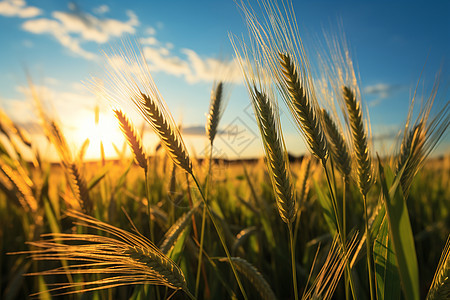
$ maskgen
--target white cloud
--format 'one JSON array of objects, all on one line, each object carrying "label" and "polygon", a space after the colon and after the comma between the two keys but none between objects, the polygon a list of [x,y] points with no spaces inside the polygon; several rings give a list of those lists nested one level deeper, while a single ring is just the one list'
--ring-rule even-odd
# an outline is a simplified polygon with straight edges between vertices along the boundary
[{"label": "white cloud", "polygon": [[106,5],[101,5],[98,7],[93,9],[94,13],[99,14],[101,15],[106,13],[109,12],[109,7]]},{"label": "white cloud", "polygon": [[62,28],[68,33],[78,35],[83,39],[87,41],[93,41],[99,43],[105,43],[112,37],[118,37],[126,33],[131,34],[135,33],[135,28],[139,23],[137,16],[131,11],[127,11],[126,13],[129,18],[129,21],[124,22],[114,19],[100,19],[89,14],[79,13],[57,12],[52,13],[53,17],[59,21]]},{"label": "white cloud", "polygon": [[33,6],[27,6],[25,1],[23,0],[5,0],[0,2],[0,15],[7,16],[5,17],[10,17],[31,18],[39,15],[43,12],[38,8]]},{"label": "white cloud", "polygon": [[91,60],[97,57],[94,53],[87,51],[81,48],[79,40],[70,36],[63,26],[62,28],[60,23],[54,20],[42,18],[43,19],[29,20],[22,24],[22,28],[25,30],[35,34],[49,34],[56,38],[60,44],[67,48],[74,53],[79,55],[87,59]]},{"label": "white cloud", "polygon": [[89,41],[101,44],[108,42],[113,37],[118,37],[124,34],[135,34],[135,27],[139,26],[139,21],[136,15],[131,11],[126,12],[129,19],[124,22],[114,19],[100,19],[90,14],[79,12],[64,12],[56,11],[52,13],[53,19],[43,18],[25,21],[22,25],[23,29],[35,34],[49,34],[56,38],[60,44],[67,48],[74,53],[91,60],[96,58],[97,55],[82,48],[80,43]]},{"label": "white cloud", "polygon": [[363,90],[363,92],[367,95],[374,96],[375,98],[376,99],[369,101],[369,106],[373,107],[378,105],[381,103],[387,98],[391,96],[397,91],[402,88],[402,86],[397,84],[391,84],[379,83],[374,85],[366,86]]},{"label": "white cloud", "polygon": [[182,49],[181,52],[185,57],[181,57],[171,54],[169,49],[162,47],[158,48],[150,47],[143,47],[144,54],[149,64],[150,70],[154,72],[162,72],[180,77],[184,77],[186,81],[190,83],[205,82],[210,82],[216,80],[225,80],[236,83],[242,83],[242,77],[238,65],[234,60],[226,62],[213,58],[202,58],[194,51],[190,49]]},{"label": "white cloud", "polygon": [[142,38],[140,39],[140,43],[143,45],[157,45],[159,43],[157,39],[154,37],[148,37],[146,38]]},{"label": "white cloud", "polygon": [[153,35],[156,33],[156,29],[153,27],[147,27],[145,31],[146,34]]}]

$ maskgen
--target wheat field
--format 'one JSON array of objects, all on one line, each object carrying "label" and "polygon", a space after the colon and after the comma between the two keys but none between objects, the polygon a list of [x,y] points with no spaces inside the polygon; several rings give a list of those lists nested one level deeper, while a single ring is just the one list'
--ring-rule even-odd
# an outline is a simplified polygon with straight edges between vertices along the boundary
[{"label": "wheat field", "polygon": [[[432,157],[432,151],[446,134],[450,123],[449,102],[434,108],[438,86],[424,99],[411,99],[410,112],[391,154],[381,156],[374,150],[369,119],[352,62],[344,43],[329,43],[339,48],[329,49],[334,55],[324,63],[322,72],[329,85],[325,92],[313,79],[312,68],[299,34],[291,4],[281,8],[269,1],[262,1],[264,10],[260,16],[243,2],[238,2],[248,26],[249,40],[230,36],[258,126],[265,157],[252,161],[215,159],[213,149],[216,136],[220,135],[221,117],[226,107],[227,81],[216,81],[212,87],[210,105],[204,122],[209,148],[204,158],[193,155],[183,141],[183,129],[175,121],[153,79],[138,43],[128,39],[105,54],[105,81],[90,80],[92,90],[102,95],[112,107],[131,154],[124,147],[113,160],[84,161],[85,145],[75,151],[69,145],[61,126],[43,107],[43,99],[30,83],[30,93],[46,137],[58,153],[59,163],[51,162],[40,154],[33,140],[2,111],[0,122],[2,139],[0,143],[0,269],[1,299],[220,299],[448,299],[450,295],[450,156]],[[298,128],[298,135],[310,152],[294,160],[288,153],[281,125],[289,117]],[[131,105],[158,137],[158,147],[150,150],[143,145],[141,134],[125,110]],[[280,114],[280,104],[289,108],[289,115]],[[34,154],[31,160],[23,158],[24,149]]]}]

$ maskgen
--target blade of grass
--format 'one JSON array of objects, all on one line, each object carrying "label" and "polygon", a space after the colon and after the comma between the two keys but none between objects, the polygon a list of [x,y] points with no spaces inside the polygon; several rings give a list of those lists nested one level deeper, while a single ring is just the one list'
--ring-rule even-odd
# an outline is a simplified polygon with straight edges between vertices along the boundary
[{"label": "blade of grass", "polygon": [[389,233],[392,239],[394,249],[403,290],[406,299],[412,299],[417,300],[420,298],[419,287],[419,280],[417,256],[414,243],[414,239],[406,203],[399,185],[401,176],[403,174],[403,170],[399,172],[395,178],[388,166],[384,168],[379,157],[378,157],[380,180],[383,196],[382,198],[386,209],[386,213],[389,223]]}]

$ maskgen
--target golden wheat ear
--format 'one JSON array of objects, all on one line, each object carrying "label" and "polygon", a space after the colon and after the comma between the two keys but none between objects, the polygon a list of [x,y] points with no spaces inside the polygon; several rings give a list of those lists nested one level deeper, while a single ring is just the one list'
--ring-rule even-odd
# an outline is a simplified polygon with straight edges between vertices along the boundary
[{"label": "golden wheat ear", "polygon": [[345,139],[342,133],[327,111],[324,108],[322,111],[323,121],[325,129],[327,136],[327,140],[330,145],[330,152],[334,162],[339,170],[345,178],[349,178],[351,173],[351,156],[348,149]]},{"label": "golden wheat ear", "polygon": [[316,157],[322,161],[326,161],[328,154],[327,141],[319,119],[320,117],[316,112],[313,104],[310,98],[311,94],[303,87],[295,64],[288,53],[279,53],[279,61],[284,77],[284,84],[287,90],[286,92],[290,98],[288,104],[294,117],[302,131],[306,139],[308,145],[311,151]]},{"label": "golden wheat ear", "polygon": [[[68,266],[29,274],[27,275],[40,276],[67,274],[97,274],[104,278],[88,280],[81,283],[75,282],[64,284],[49,291],[56,292],[60,295],[78,293],[127,285],[147,284],[162,285],[175,290],[182,290],[189,293],[183,272],[172,260],[161,252],[152,242],[141,235],[134,234],[100,221],[91,217],[75,211],[69,211],[67,215],[75,219],[77,225],[106,233],[108,237],[95,234],[75,234],[55,233],[43,235],[43,240],[29,243],[38,250],[20,252],[24,254],[29,254],[33,260],[44,261],[57,261],[64,260],[70,262]],[[84,278],[94,278],[88,276]]]},{"label": "golden wheat ear", "polygon": [[437,267],[433,280],[426,298],[426,300],[443,299],[450,299],[450,235],[449,235]]},{"label": "golden wheat ear", "polygon": [[348,86],[343,86],[343,92],[344,100],[346,104],[349,122],[352,135],[353,148],[357,167],[357,182],[360,190],[363,195],[367,195],[368,192],[373,183],[373,174],[371,158],[368,143],[368,139],[366,131],[364,127],[362,111],[361,106],[361,102],[357,101],[355,94]]},{"label": "golden wheat ear", "polygon": [[410,125],[410,120],[414,107],[414,97],[412,100],[404,133],[399,153],[396,157],[395,172],[397,175],[403,167],[404,168],[400,182],[405,195],[408,195],[413,179],[416,174],[423,164],[425,160],[436,146],[450,125],[450,102],[447,102],[443,108],[432,118],[430,116],[433,104],[438,91],[438,85],[436,82],[433,90],[426,102],[421,104],[421,109],[414,123]]},{"label": "golden wheat ear", "polygon": [[150,74],[146,59],[138,42],[133,42],[129,40],[124,40],[121,46],[111,50],[110,54],[105,53],[106,59],[106,67],[107,77],[101,85],[97,80],[93,81],[93,89],[100,92],[102,96],[118,106],[129,106],[131,102],[140,115],[149,123],[154,131],[159,137],[162,144],[175,164],[180,167],[188,173],[192,174],[192,163],[180,132],[171,115]]},{"label": "golden wheat ear", "polygon": [[276,115],[269,99],[266,95],[258,91],[255,86],[252,97],[258,122],[262,136],[267,159],[267,163],[275,194],[279,213],[283,221],[287,223],[291,223],[295,216],[295,200],[294,193],[289,174],[289,165],[280,127],[276,119]]},{"label": "golden wheat ear", "polygon": [[[303,293],[302,300],[311,299],[331,299],[343,273],[347,262],[351,260],[353,251],[355,248],[358,242],[356,234],[346,243],[347,251],[344,255],[340,249],[340,243],[338,237],[334,238],[323,265],[310,288]],[[311,271],[313,271],[315,260]]]},{"label": "golden wheat ear", "polygon": [[141,138],[135,128],[133,124],[122,110],[118,109],[113,110],[118,121],[121,129],[134,155],[135,160],[136,160],[140,167],[147,171],[147,157],[142,146]]},{"label": "golden wheat ear", "polygon": [[211,93],[211,97],[208,116],[207,115],[206,132],[211,144],[212,145],[217,132],[218,125],[223,112],[223,106],[224,101],[223,96],[223,82],[219,82],[218,84],[215,84]]}]

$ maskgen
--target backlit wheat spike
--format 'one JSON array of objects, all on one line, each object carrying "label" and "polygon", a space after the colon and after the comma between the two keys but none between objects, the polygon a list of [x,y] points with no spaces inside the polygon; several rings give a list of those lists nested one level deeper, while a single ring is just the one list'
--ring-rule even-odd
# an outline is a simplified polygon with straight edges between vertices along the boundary
[{"label": "backlit wheat spike", "polygon": [[334,238],[324,263],[312,286],[306,291],[302,297],[302,300],[311,299],[331,299],[343,273],[347,262],[352,259],[351,254],[357,244],[357,238],[356,235],[347,242],[347,253],[344,255],[340,249],[339,243],[340,243],[337,237]]},{"label": "backlit wheat spike", "polygon": [[309,190],[309,183],[308,185],[310,173],[312,161],[312,157],[310,156],[307,157],[305,156],[302,161],[300,172],[299,182],[298,186],[300,187],[300,195],[298,199],[299,201],[300,206],[303,205],[304,201],[306,201],[308,196]]},{"label": "backlit wheat spike", "polygon": [[422,150],[424,145],[425,139],[425,131],[424,124],[421,122],[411,129],[406,136],[401,145],[400,154],[397,163],[395,171],[396,175],[404,166],[405,168],[400,183],[405,193],[406,191],[408,178],[410,178],[409,174],[413,173],[414,166],[420,158]]},{"label": "backlit wheat spike", "polygon": [[223,112],[223,84],[224,83],[220,82],[216,85],[215,85],[211,93],[211,97],[209,111],[207,118],[206,128],[206,132],[211,144],[213,144],[214,139],[217,133],[217,129],[221,116]]},{"label": "backlit wheat spike", "polygon": [[295,216],[295,200],[289,174],[289,166],[286,152],[282,136],[278,122],[275,118],[275,114],[271,103],[267,96],[258,91],[255,86],[252,96],[252,100],[255,110],[264,145],[267,158],[267,163],[275,194],[279,213],[284,222],[288,223],[292,222]]},{"label": "backlit wheat spike", "polygon": [[101,274],[104,278],[97,280],[89,281],[86,276],[83,283],[71,282],[50,290],[50,292],[59,292],[59,295],[84,292],[92,290],[105,289],[124,285],[145,284],[162,285],[177,290],[181,289],[189,293],[184,275],[180,268],[169,258],[162,253],[152,242],[141,235],[137,235],[123,230],[78,212],[70,211],[67,215],[78,220],[77,224],[107,233],[109,237],[99,235],[83,234],[74,234],[56,233],[44,235],[42,241],[29,243],[38,250],[22,252],[31,256],[34,260],[53,261],[65,260],[73,263],[65,267],[29,274],[40,276],[63,274]]},{"label": "backlit wheat spike", "polygon": [[[246,260],[242,258],[238,257],[231,257],[232,260],[236,267],[238,271],[242,274],[251,282],[258,292],[261,298],[260,299],[268,300],[272,300],[277,299],[272,289],[268,283],[259,271],[251,264]],[[226,263],[227,258],[223,258],[219,260]]]},{"label": "backlit wheat spike", "polygon": [[258,125],[263,141],[266,157],[266,161],[274,192],[279,213],[283,221],[290,224],[295,217],[295,196],[290,177],[290,171],[289,162],[281,128],[278,108],[270,85],[271,81],[267,73],[258,63],[261,53],[257,52],[253,53],[254,57],[253,62],[249,58],[246,45],[242,43],[238,47],[232,38],[232,43],[242,71]]},{"label": "backlit wheat spike", "polygon": [[26,211],[30,210],[32,212],[36,212],[38,208],[38,204],[36,199],[33,194],[32,190],[30,186],[25,179],[25,177],[21,176],[19,172],[15,170],[1,160],[0,161],[0,169],[4,174],[15,187],[19,193],[18,195],[18,199],[22,206]]},{"label": "backlit wheat spike", "polygon": [[308,145],[311,151],[316,157],[322,161],[326,160],[328,153],[327,146],[327,142],[320,122],[319,117],[315,111],[314,107],[309,98],[308,93],[302,86],[298,72],[294,63],[291,59],[289,54],[285,53],[279,53],[279,61],[281,65],[284,78],[290,97],[289,105],[293,111],[295,119],[299,124],[306,139]]},{"label": "backlit wheat spike", "polygon": [[427,300],[444,299],[450,299],[450,236],[449,234],[446,244],[444,248],[435,274],[430,288],[426,298]]},{"label": "backlit wheat spike", "polygon": [[135,108],[151,126],[160,139],[162,144],[175,164],[179,166],[187,172],[192,174],[192,164],[181,135],[171,115],[150,74],[146,59],[138,43],[127,40],[122,40],[123,45],[111,50],[112,54],[105,54],[107,62],[106,67],[107,77],[103,83],[94,80],[93,85],[93,89],[98,92],[99,89],[102,96],[105,97],[113,103],[120,105],[128,105],[130,101],[134,104]]},{"label": "backlit wheat spike", "polygon": [[155,131],[159,136],[162,143],[174,163],[183,169],[188,173],[192,174],[192,163],[183,143],[181,137],[177,128],[172,126],[164,116],[155,102],[151,100],[149,96],[142,93],[141,92],[140,99],[135,99],[136,102],[140,101],[140,110],[143,112]]},{"label": "backlit wheat spike", "polygon": [[2,129],[2,132],[5,132],[5,134],[8,134],[4,130],[3,128],[6,127],[14,134],[18,136],[23,143],[29,147],[31,147],[31,139],[27,131],[24,130],[18,127],[16,123],[11,120],[5,112],[1,109],[0,110],[0,126]]},{"label": "backlit wheat spike", "polygon": [[162,253],[168,254],[171,249],[181,234],[184,230],[190,223],[192,214],[194,214],[198,207],[202,202],[197,202],[188,212],[184,214],[179,218],[177,220],[169,229],[164,236],[163,241],[159,247]]},{"label": "backlit wheat spike", "polygon": [[346,104],[351,130],[353,142],[353,148],[357,165],[357,182],[361,192],[361,193],[366,196],[373,182],[373,178],[371,158],[369,150],[367,137],[363,122],[363,118],[361,104],[356,98],[352,90],[346,86],[343,86],[343,92],[344,100]]},{"label": "backlit wheat spike", "polygon": [[344,177],[349,178],[351,171],[351,156],[344,138],[341,132],[338,128],[336,124],[328,113],[324,108],[322,112],[324,126],[327,134],[327,140],[330,146],[329,149],[334,162],[341,173]]},{"label": "backlit wheat spike", "polygon": [[400,152],[396,159],[395,169],[396,175],[404,167],[401,179],[401,184],[404,194],[408,195],[410,187],[414,177],[423,164],[425,160],[438,143],[442,136],[446,131],[450,124],[450,102],[447,102],[431,120],[430,118],[431,110],[436,96],[438,92],[438,83],[436,82],[430,95],[426,101],[422,103],[421,108],[415,122],[411,124],[411,117],[413,112],[415,99],[413,98],[411,102],[402,142],[400,148]]},{"label": "backlit wheat spike", "polygon": [[71,183],[72,188],[75,196],[78,201],[83,208],[87,213],[92,212],[93,204],[89,196],[89,191],[84,177],[81,173],[78,167],[75,163],[71,163],[67,168],[69,172]]},{"label": "backlit wheat spike", "polygon": [[122,131],[125,136],[128,143],[133,152],[134,156],[140,167],[147,171],[147,158],[142,146],[141,139],[134,126],[130,120],[127,117],[124,112],[119,109],[113,109],[115,115],[119,122],[120,127]]}]

